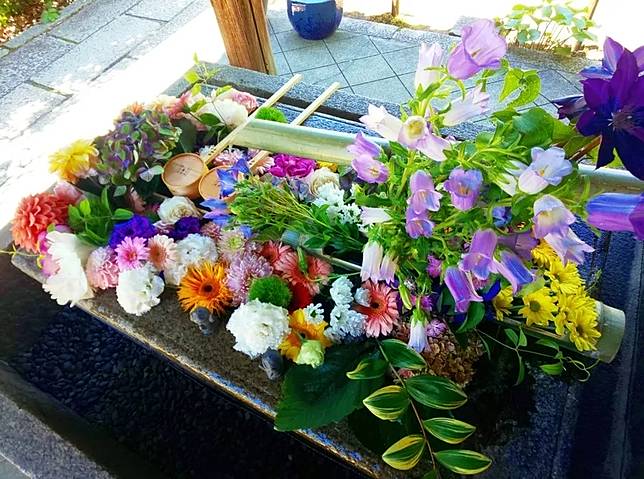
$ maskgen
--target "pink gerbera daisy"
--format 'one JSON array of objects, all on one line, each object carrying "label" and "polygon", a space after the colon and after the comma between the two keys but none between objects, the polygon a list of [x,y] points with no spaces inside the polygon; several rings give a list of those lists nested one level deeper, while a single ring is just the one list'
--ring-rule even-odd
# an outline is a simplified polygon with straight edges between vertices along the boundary
[{"label": "pink gerbera daisy", "polygon": [[146,244],[146,239],[139,237],[126,237],[115,249],[117,256],[117,263],[120,271],[124,271],[138,268],[149,258],[149,250]]},{"label": "pink gerbera daisy", "polygon": [[319,293],[321,284],[326,284],[329,275],[331,271],[331,266],[321,259],[311,256],[307,256],[307,270],[305,274],[300,268],[298,256],[294,250],[290,249],[291,250],[281,254],[280,258],[274,263],[274,269],[280,273],[282,277],[291,283],[304,285],[312,296],[314,296]]},{"label": "pink gerbera daisy", "polygon": [[366,315],[366,335],[372,337],[377,337],[381,335],[387,335],[392,331],[394,324],[399,320],[399,313],[397,303],[397,292],[382,282],[376,283],[368,281],[361,286],[369,292],[370,302],[368,306],[357,305],[353,308],[358,312]]},{"label": "pink gerbera daisy", "polygon": [[262,245],[262,248],[260,254],[265,258],[266,258],[273,268],[275,268],[278,262],[284,254],[291,253],[295,252],[290,246],[282,244],[281,242],[268,241]]},{"label": "pink gerbera daisy", "polygon": [[156,235],[148,240],[148,258],[151,264],[159,271],[163,271],[175,264],[178,258],[178,255],[175,242],[173,239],[165,235]]}]

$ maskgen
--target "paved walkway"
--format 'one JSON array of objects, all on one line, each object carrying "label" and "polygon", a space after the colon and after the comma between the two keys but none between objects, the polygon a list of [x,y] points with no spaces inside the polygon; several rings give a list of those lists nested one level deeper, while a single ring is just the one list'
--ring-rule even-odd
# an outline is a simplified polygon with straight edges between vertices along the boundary
[{"label": "paved walkway", "polygon": [[[134,101],[146,101],[160,93],[191,66],[194,52],[203,60],[216,63],[227,62],[213,10],[208,0],[77,0],[63,11],[58,21],[48,25],[37,25],[0,48],[0,194],[4,203],[0,213],[0,228],[7,224],[20,197],[47,187],[53,180],[47,172],[47,158],[50,153],[78,138],[93,138],[108,129],[121,108]],[[420,41],[438,41],[447,47],[458,39],[443,34],[399,29],[393,26],[346,18],[333,36],[325,41],[307,41],[300,38],[291,28],[286,15],[284,0],[271,0],[269,14],[271,40],[279,75],[289,76],[301,71],[305,82],[324,85],[337,80],[349,91],[378,100],[402,102],[410,97]],[[535,103],[543,105],[553,98],[577,92],[572,73],[579,67],[579,61],[571,61],[566,66],[526,52],[513,58],[522,66],[539,69],[544,85],[544,95]],[[8,237],[6,228],[0,236],[0,245],[6,244]],[[498,93],[501,83],[489,85],[491,92]]]}]

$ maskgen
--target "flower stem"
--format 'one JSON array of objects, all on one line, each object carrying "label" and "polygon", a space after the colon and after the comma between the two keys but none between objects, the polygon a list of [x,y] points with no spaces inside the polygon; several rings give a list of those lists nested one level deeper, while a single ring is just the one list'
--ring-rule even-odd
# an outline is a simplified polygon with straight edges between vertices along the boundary
[{"label": "flower stem", "polygon": [[570,161],[577,161],[583,158],[588,153],[600,144],[601,140],[601,136],[597,136],[590,142],[571,156]]}]

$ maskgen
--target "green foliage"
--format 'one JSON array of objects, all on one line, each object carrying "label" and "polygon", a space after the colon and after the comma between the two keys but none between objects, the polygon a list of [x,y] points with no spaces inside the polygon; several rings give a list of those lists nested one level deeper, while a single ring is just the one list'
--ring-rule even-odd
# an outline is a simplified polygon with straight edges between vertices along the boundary
[{"label": "green foliage", "polygon": [[382,377],[387,369],[387,361],[380,359],[368,358],[364,358],[353,371],[347,372],[347,377],[354,380],[371,379]]},{"label": "green foliage", "polygon": [[574,8],[572,0],[567,0],[560,2],[553,0],[544,0],[541,4],[536,6],[520,4],[514,5],[512,10],[507,16],[500,20],[502,33],[520,45],[543,50],[549,50],[559,54],[569,55],[575,42],[596,41],[596,37],[591,31],[595,24],[589,17],[587,8]]},{"label": "green foliage", "polygon": [[470,436],[474,432],[476,428],[469,424],[459,420],[451,418],[437,417],[423,421],[424,428],[438,439],[449,444],[457,444],[462,442]]},{"label": "green foliage", "polygon": [[402,438],[387,449],[382,456],[383,461],[392,467],[399,470],[409,470],[416,466],[420,460],[425,449],[425,440],[423,436],[419,434],[414,434]]},{"label": "green foliage", "polygon": [[378,418],[384,420],[394,421],[400,418],[409,406],[410,402],[409,395],[405,392],[401,386],[395,385],[388,385],[376,391],[363,400],[363,404]]},{"label": "green foliage", "polygon": [[408,392],[415,400],[424,405],[435,409],[448,410],[455,409],[463,405],[467,401],[467,397],[461,388],[452,381],[443,377],[426,374],[413,376],[405,380],[405,385]]},{"label": "green foliage", "polygon": [[52,0],[47,0],[45,3],[43,11],[42,11],[40,19],[41,23],[51,23],[57,20],[59,16],[59,12],[57,8],[53,6]]},{"label": "green foliage", "polygon": [[288,119],[282,111],[274,107],[262,107],[258,109],[255,118],[264,120],[277,122],[282,123],[288,123]]},{"label": "green foliage", "polygon": [[434,453],[434,456],[440,464],[456,474],[469,475],[479,474],[489,468],[492,462],[489,458],[475,451],[465,450],[445,450]]},{"label": "green foliage", "polygon": [[277,276],[270,276],[266,277],[253,279],[249,289],[249,300],[257,299],[264,303],[268,303],[285,308],[287,308],[291,301],[292,297],[292,293],[286,282],[281,278]]},{"label": "green foliage", "polygon": [[68,210],[69,224],[74,233],[82,240],[90,244],[98,246],[102,246],[106,245],[115,222],[128,220],[134,215],[131,211],[119,208],[113,211],[108,198],[108,189],[107,187],[102,190],[100,199],[95,197],[91,197],[83,200],[76,206],[69,205]]},{"label": "green foliage", "polygon": [[416,370],[426,369],[427,365],[425,359],[415,351],[407,346],[404,342],[396,339],[389,339],[379,342],[386,360],[391,363],[394,367]]},{"label": "green foliage", "polygon": [[541,87],[541,82],[540,78],[535,70],[531,70],[525,71],[518,68],[510,68],[505,77],[503,87],[499,97],[500,102],[504,100],[512,94],[518,92],[517,96],[508,104],[508,108],[516,108],[527,104],[538,98]]},{"label": "green foliage", "polygon": [[282,396],[277,408],[275,423],[276,429],[283,431],[321,427],[327,424],[341,420],[358,408],[362,407],[362,400],[382,385],[383,379],[379,377],[372,379],[353,381],[346,376],[348,372],[354,370],[362,358],[373,353],[373,345],[367,344],[336,345],[327,350],[324,363],[315,369],[305,365],[293,365],[286,374],[282,386]]},{"label": "green foliage", "polygon": [[[203,86],[207,85],[210,80],[216,75],[218,69],[210,68],[203,62],[200,61],[196,53],[193,53],[193,60],[194,64],[193,68],[184,74],[184,78],[191,86],[191,93],[193,96],[198,95],[201,91]],[[231,87],[221,87],[229,89]]]}]

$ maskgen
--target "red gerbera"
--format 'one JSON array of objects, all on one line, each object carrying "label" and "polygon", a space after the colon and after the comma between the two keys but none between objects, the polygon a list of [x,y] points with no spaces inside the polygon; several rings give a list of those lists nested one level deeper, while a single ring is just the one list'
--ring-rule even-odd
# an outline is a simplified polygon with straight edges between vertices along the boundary
[{"label": "red gerbera", "polygon": [[290,252],[293,253],[293,249],[289,246],[285,245],[280,242],[268,241],[262,245],[262,250],[261,248],[260,254],[267,259],[273,268],[275,268],[277,262],[281,259],[282,255],[286,254]]},{"label": "red gerbera", "polygon": [[372,337],[377,337],[381,335],[387,335],[392,331],[394,324],[399,320],[399,313],[397,303],[397,292],[384,283],[375,283],[371,281],[367,281],[361,286],[369,292],[370,302],[368,306],[356,305],[354,309],[366,316],[366,335]]},{"label": "red gerbera", "polygon": [[307,268],[306,273],[301,270],[297,253],[292,250],[281,254],[279,259],[274,265],[274,270],[280,273],[282,277],[292,284],[300,284],[304,285],[312,296],[314,296],[319,293],[321,284],[326,284],[328,280],[328,276],[331,272],[331,266],[326,262],[318,258],[311,256],[306,256]]},{"label": "red gerbera", "polygon": [[67,220],[68,210],[68,202],[62,198],[50,193],[40,193],[23,198],[17,209],[13,220],[12,231],[14,242],[19,246],[31,252],[38,253],[38,238],[41,233],[47,230],[49,225],[65,224]]}]

